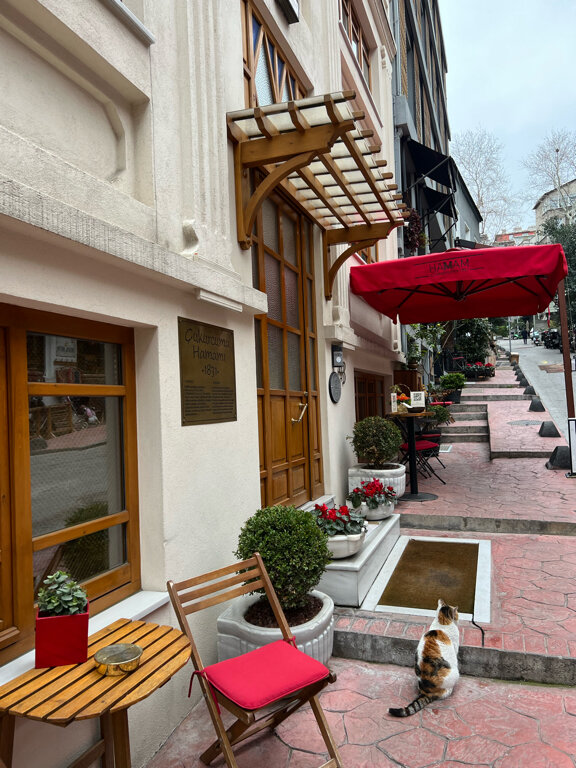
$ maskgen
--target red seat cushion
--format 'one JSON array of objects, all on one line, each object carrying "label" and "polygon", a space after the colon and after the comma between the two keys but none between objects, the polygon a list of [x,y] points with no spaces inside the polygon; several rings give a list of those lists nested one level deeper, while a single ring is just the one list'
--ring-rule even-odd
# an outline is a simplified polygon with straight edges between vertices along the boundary
[{"label": "red seat cushion", "polygon": [[209,682],[223,694],[244,709],[251,710],[259,709],[330,675],[328,668],[282,639],[237,657],[206,667],[204,673]]},{"label": "red seat cushion", "polygon": [[[416,451],[421,451],[434,449],[439,447],[439,444],[426,440],[417,440],[415,443],[415,447]],[[400,447],[400,449],[407,452],[409,448],[408,443],[403,443]]]}]

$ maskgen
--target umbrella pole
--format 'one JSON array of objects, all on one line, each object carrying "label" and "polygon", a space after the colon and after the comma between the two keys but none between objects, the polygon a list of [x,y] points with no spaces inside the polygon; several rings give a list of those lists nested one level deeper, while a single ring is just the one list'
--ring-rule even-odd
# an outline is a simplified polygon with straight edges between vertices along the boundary
[{"label": "umbrella pole", "polygon": [[558,303],[561,328],[562,340],[563,363],[566,393],[567,411],[568,418],[575,418],[575,412],[570,351],[570,341],[568,328],[567,315],[565,292],[565,282],[563,279],[558,285]]}]

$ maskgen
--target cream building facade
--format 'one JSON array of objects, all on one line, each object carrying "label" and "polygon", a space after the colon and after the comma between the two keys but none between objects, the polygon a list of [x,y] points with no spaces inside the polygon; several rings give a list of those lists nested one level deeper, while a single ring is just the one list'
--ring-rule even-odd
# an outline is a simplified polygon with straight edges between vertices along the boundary
[{"label": "cream building facade", "polygon": [[[349,293],[348,268],[365,260],[397,258],[396,230],[403,223],[393,190],[392,63],[396,54],[385,0],[74,0],[0,0],[0,344],[1,492],[0,683],[33,666],[34,600],[42,578],[57,566],[72,570],[89,588],[93,629],[118,616],[174,624],[165,589],[166,579],[179,580],[231,562],[242,523],[264,503],[307,504],[328,494],[344,501],[347,467],[356,462],[346,438],[358,417],[383,412],[395,369],[403,359],[398,328]],[[230,114],[279,102],[344,93],[342,104],[356,115],[353,142],[364,140],[378,173],[392,214],[385,239],[370,240],[331,274],[330,268],[351,245],[342,239],[326,250],[324,220],[289,183],[270,190],[256,214],[251,247],[243,249],[238,236],[238,190],[250,174],[237,166]],[[133,765],[144,765],[195,702],[186,698],[189,673],[185,671],[130,712]],[[63,732],[26,720],[17,723],[14,764],[28,768],[51,768],[69,763],[95,735],[92,723],[75,725]],[[204,383],[185,379],[185,358],[199,376],[193,355],[204,356]],[[215,657],[214,633],[198,626],[204,656]],[[227,379],[219,385],[220,344],[227,346]],[[339,347],[346,367],[332,365]],[[270,169],[259,164],[254,173],[265,179]],[[365,205],[354,190],[349,205]],[[189,339],[198,340],[198,353],[190,352]]]}]

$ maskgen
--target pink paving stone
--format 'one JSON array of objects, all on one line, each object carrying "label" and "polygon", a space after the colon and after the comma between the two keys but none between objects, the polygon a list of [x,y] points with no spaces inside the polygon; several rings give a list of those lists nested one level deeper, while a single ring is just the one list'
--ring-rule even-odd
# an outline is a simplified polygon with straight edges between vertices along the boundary
[{"label": "pink paving stone", "polygon": [[[298,711],[278,726],[276,731],[281,740],[291,748],[306,751],[311,751],[320,753],[325,751],[325,745],[311,710],[307,709],[303,711]],[[339,747],[346,739],[342,715],[331,712],[324,712],[335,741]]]},{"label": "pink paving stone", "polygon": [[526,687],[526,686],[519,685],[506,690],[499,698],[502,704],[519,713],[539,719],[560,716],[563,712],[563,700],[562,693],[558,691],[547,690],[533,686]]},{"label": "pink paving stone", "polygon": [[368,634],[379,635],[385,635],[387,631],[390,622],[387,620],[374,620],[370,625],[368,629]]},{"label": "pink paving stone", "polygon": [[556,638],[548,637],[546,640],[548,655],[553,656],[568,656],[569,654],[567,641],[562,638]]},{"label": "pink paving stone", "polygon": [[526,652],[530,653],[541,654],[546,654],[546,647],[545,638],[541,636],[537,635],[529,635],[524,637]]},{"label": "pink paving stone", "polygon": [[347,712],[371,700],[367,696],[348,690],[329,690],[321,695],[321,704],[324,709],[335,712]]},{"label": "pink paving stone", "polygon": [[353,622],[350,628],[352,631],[361,632],[365,630],[368,625],[369,621],[363,618],[356,618]]},{"label": "pink paving stone", "polygon": [[478,629],[466,628],[461,633],[461,644],[473,647],[480,647],[482,643],[482,637],[481,633]]},{"label": "pink paving stone", "polygon": [[414,624],[407,624],[406,626],[405,637],[419,640],[424,632],[427,631],[429,624],[428,626],[424,625]]},{"label": "pink paving stone", "polygon": [[554,576],[568,578],[566,577],[576,578],[576,565],[558,561],[556,562],[543,562],[541,567],[544,572]]},{"label": "pink paving stone", "polygon": [[569,651],[569,653],[570,657],[575,658],[576,656],[576,641],[568,641]]},{"label": "pink paving stone", "polygon": [[541,741],[547,744],[563,751],[571,755],[576,755],[576,730],[572,717],[556,718],[543,719],[540,724]]},{"label": "pink paving stone", "polygon": [[404,622],[392,621],[394,622],[390,622],[389,626],[386,632],[387,636],[399,637],[403,636],[406,625]]},{"label": "pink paving stone", "polygon": [[391,761],[374,745],[359,746],[353,745],[345,745],[339,750],[342,759],[345,766],[350,766],[350,768],[398,768],[398,764]]},{"label": "pink paving stone", "polygon": [[[486,761],[490,764],[495,760],[507,753],[508,747],[496,741],[477,735],[451,742],[447,745],[446,758],[449,760],[459,761],[465,765],[475,765],[485,763]],[[532,768],[529,763],[522,768]]]},{"label": "pink paving stone", "polygon": [[513,711],[497,701],[484,700],[459,707],[458,711],[461,718],[472,726],[476,733],[481,733],[485,736],[510,746],[530,741],[538,740],[538,722],[533,718]]},{"label": "pink paving stone", "polygon": [[576,696],[568,696],[570,695],[564,697],[564,705],[567,713],[574,715],[576,715]]},{"label": "pink paving stone", "polygon": [[513,748],[501,759],[495,762],[494,768],[574,768],[574,764],[569,756],[552,747],[538,743],[520,745]]},{"label": "pink paving stone", "polygon": [[517,634],[503,634],[503,646],[504,650],[513,651],[517,651],[524,652],[524,636]]},{"label": "pink paving stone", "polygon": [[494,648],[501,649],[503,646],[503,637],[501,633],[494,632],[489,630],[485,632],[485,647],[490,648]]},{"label": "pink paving stone", "polygon": [[401,765],[411,768],[422,768],[442,759],[446,743],[444,739],[421,729],[415,729],[411,731],[393,736],[379,743],[380,748],[390,757]]},{"label": "pink paving stone", "polygon": [[422,726],[439,735],[451,739],[456,739],[472,735],[473,732],[470,726],[466,723],[451,709],[441,709],[432,705],[423,710],[422,717]]},{"label": "pink paving stone", "polygon": [[530,589],[523,592],[524,599],[538,603],[551,604],[559,606],[565,606],[566,602],[566,595],[560,592],[543,589]]},{"label": "pink paving stone", "polygon": [[393,718],[388,715],[389,701],[378,700],[362,706],[344,716],[344,721],[349,743],[359,745],[366,745],[376,743],[383,739],[396,734],[414,729],[418,724],[418,719],[413,720]]},{"label": "pink paving stone", "polygon": [[[292,751],[287,767],[288,768],[318,768],[321,757],[317,754],[311,754],[298,751]],[[224,764],[215,763],[213,768],[224,768]],[[271,766],[271,763],[263,761],[262,766]],[[254,766],[246,766],[246,768],[257,768]],[[326,760],[328,756],[327,752],[324,759]]]},{"label": "pink paving stone", "polygon": [[352,623],[352,617],[345,616],[347,617],[341,617],[336,620],[335,624],[335,628],[345,630],[349,629]]},{"label": "pink paving stone", "polygon": [[530,601],[520,598],[507,601],[507,605],[514,613],[528,618],[541,619],[547,621],[562,621],[570,618],[574,614],[570,610],[564,607],[547,605],[543,605],[538,603],[531,603]]}]

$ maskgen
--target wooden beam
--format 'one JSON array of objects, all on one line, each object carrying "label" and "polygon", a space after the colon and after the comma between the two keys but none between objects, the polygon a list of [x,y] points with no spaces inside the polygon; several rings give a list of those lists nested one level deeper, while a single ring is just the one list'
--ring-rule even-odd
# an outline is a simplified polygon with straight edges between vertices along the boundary
[{"label": "wooden beam", "polygon": [[[359,244],[355,243],[348,247],[327,270],[325,269],[324,277],[325,297],[327,301],[332,298],[333,286],[337,273],[347,259],[359,250],[373,246],[378,240],[369,240]],[[329,250],[328,252],[328,262],[329,260]]]},{"label": "wooden beam", "polygon": [[279,163],[306,152],[313,151],[317,154],[329,152],[335,141],[355,126],[352,120],[336,125],[322,125],[311,128],[302,133],[295,130],[275,136],[248,140],[240,143],[240,158],[243,168],[260,167],[273,163]]},{"label": "wooden beam", "polygon": [[339,244],[352,243],[363,243],[364,241],[385,239],[389,234],[391,230],[402,223],[395,220],[390,221],[375,223],[368,225],[352,225],[347,227],[330,229],[326,233],[326,240],[328,246]]}]

